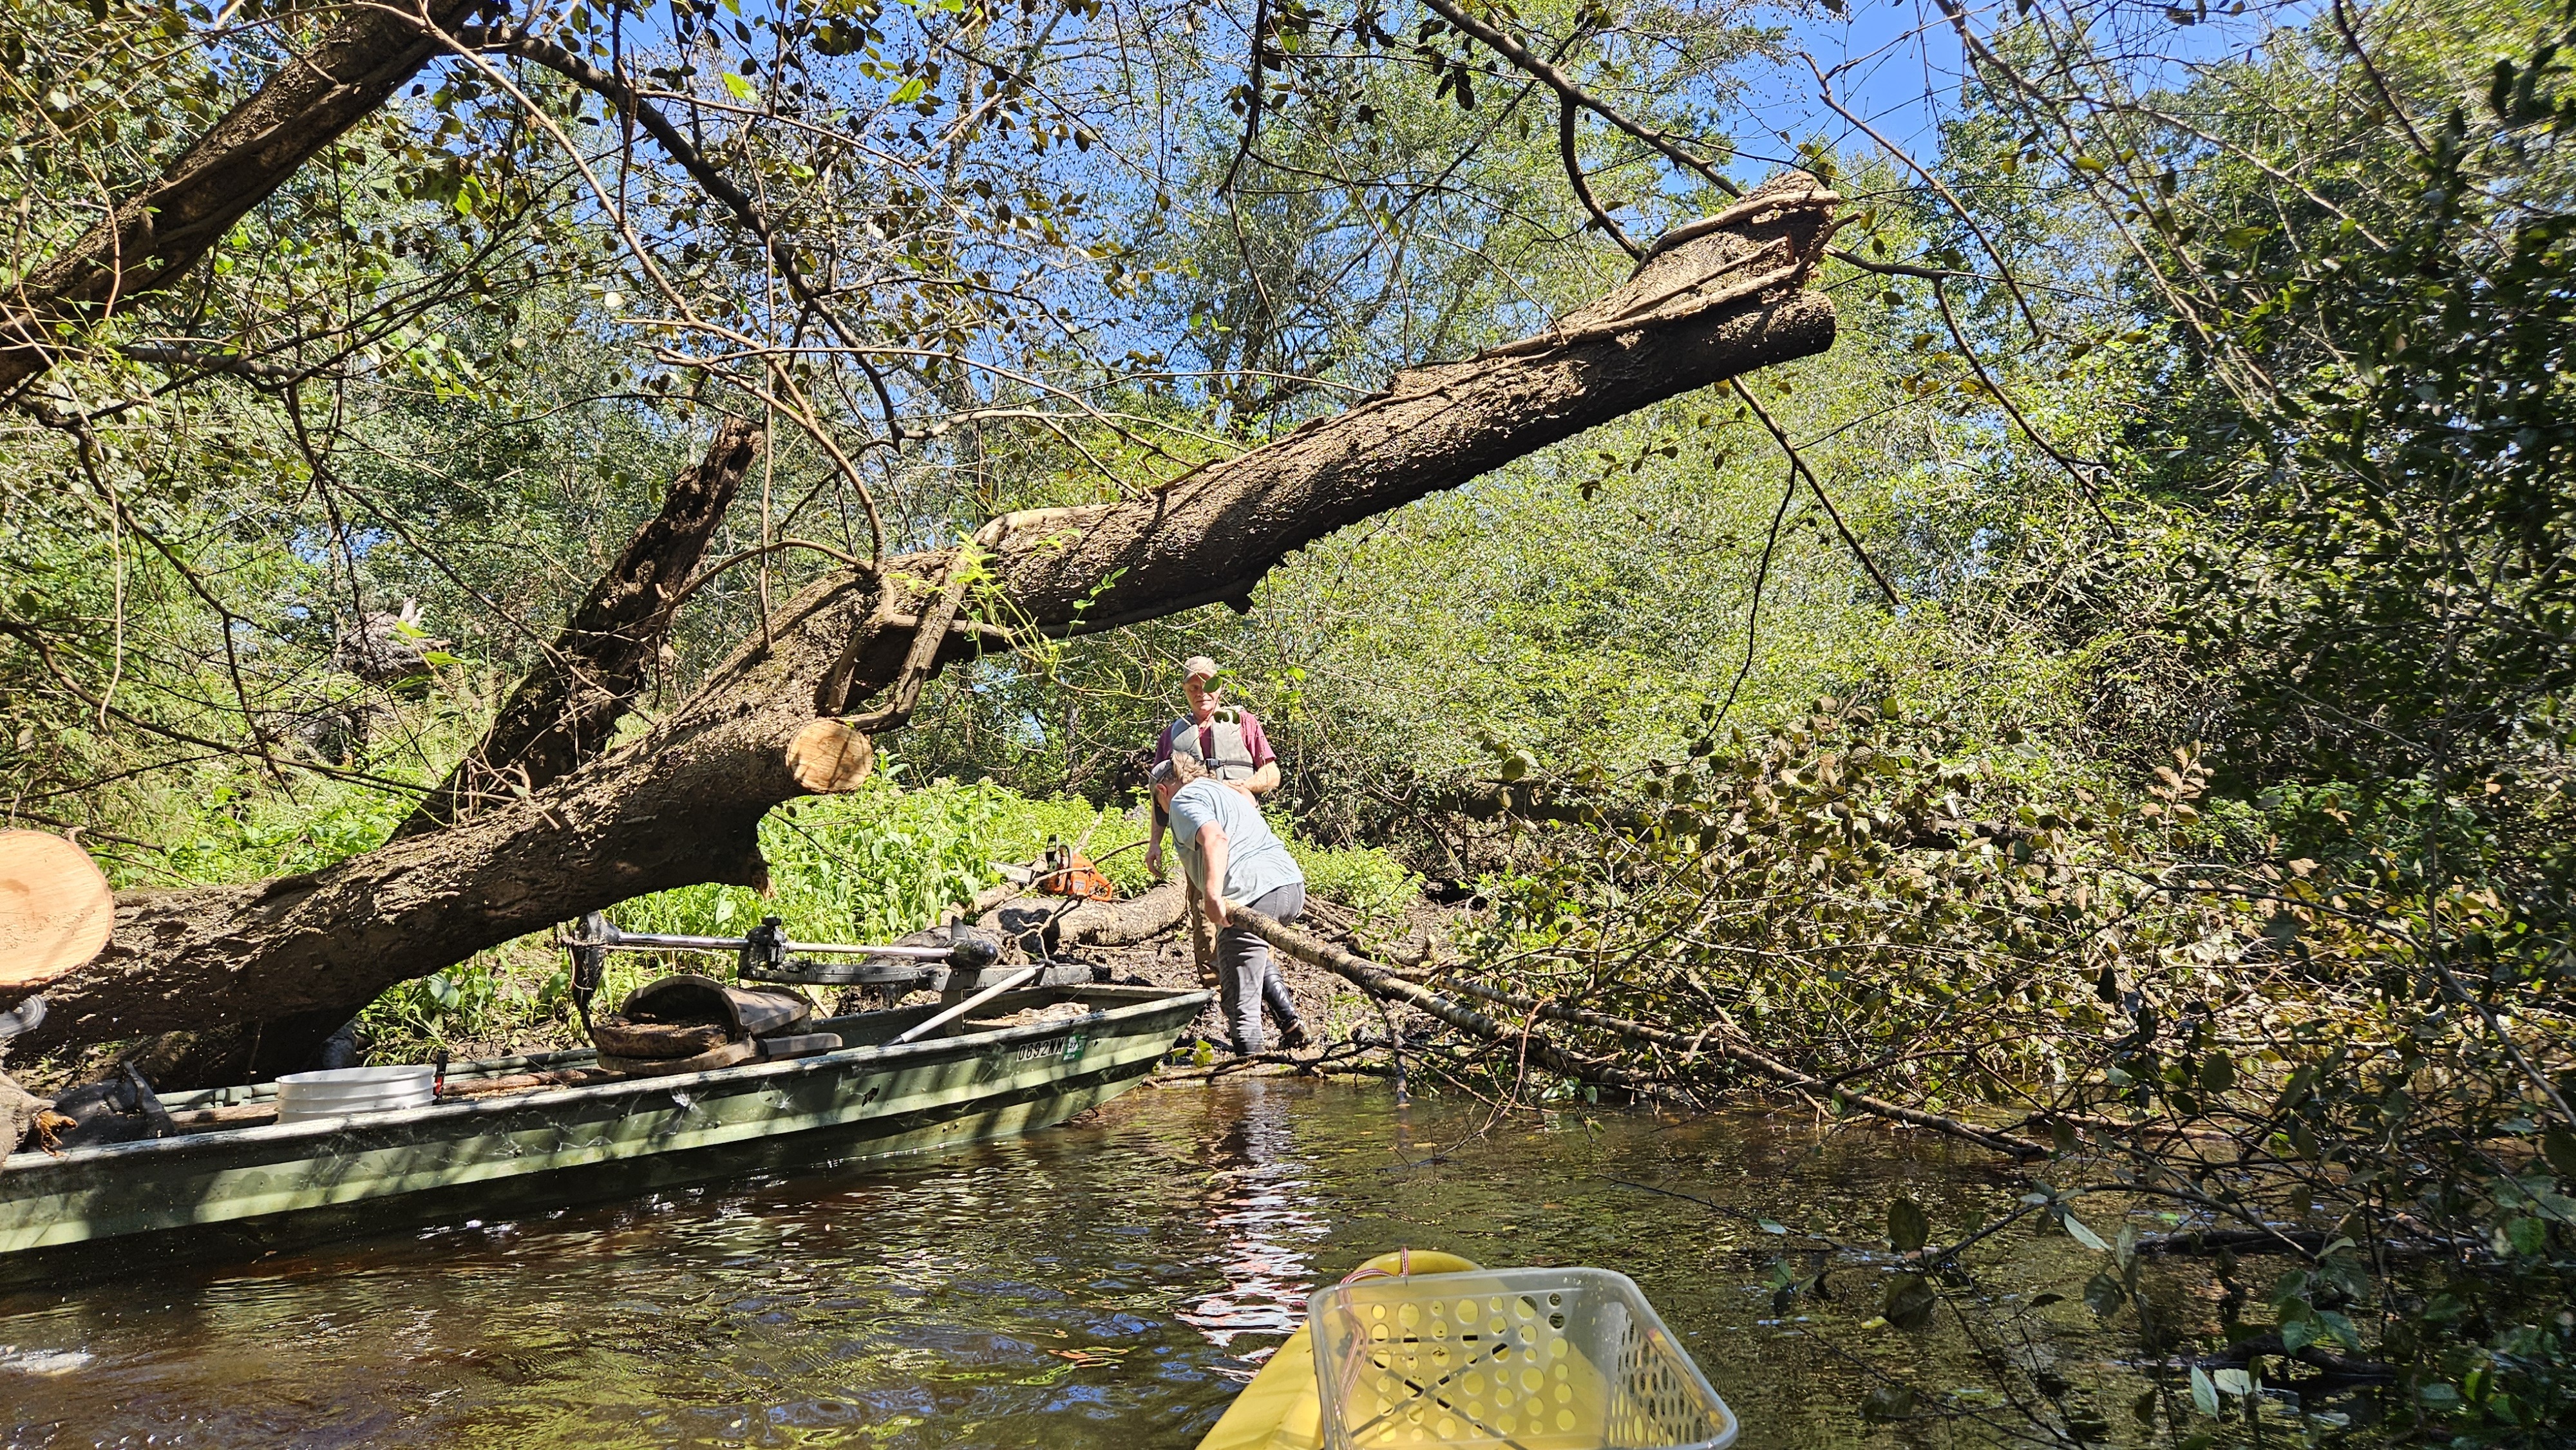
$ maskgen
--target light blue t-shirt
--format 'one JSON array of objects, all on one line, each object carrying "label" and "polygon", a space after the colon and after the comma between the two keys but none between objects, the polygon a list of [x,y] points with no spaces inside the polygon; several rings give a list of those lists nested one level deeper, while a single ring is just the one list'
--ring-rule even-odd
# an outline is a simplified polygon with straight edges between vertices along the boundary
[{"label": "light blue t-shirt", "polygon": [[1205,861],[1197,843],[1200,830],[1213,820],[1229,841],[1228,864],[1222,895],[1231,902],[1248,905],[1279,887],[1304,883],[1301,869],[1266,823],[1257,805],[1242,793],[1210,778],[1186,784],[1173,796],[1169,810],[1172,832],[1189,880],[1205,893]]}]

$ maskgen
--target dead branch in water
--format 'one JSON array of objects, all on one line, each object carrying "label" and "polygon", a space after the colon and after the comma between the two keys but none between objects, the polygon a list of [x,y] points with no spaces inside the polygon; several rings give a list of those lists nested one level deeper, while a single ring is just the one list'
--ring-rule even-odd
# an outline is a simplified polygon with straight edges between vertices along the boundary
[{"label": "dead branch in water", "polygon": [[[1874,1116],[1931,1130],[2018,1158],[2046,1157],[2050,1149],[2031,1140],[1890,1102],[1816,1079],[1747,1046],[1686,1036],[1649,1024],[1461,982],[1453,985],[1469,995],[1539,1017],[1603,1031],[1634,1041],[1694,1054],[1707,1050],[1791,1088]],[[1280,950],[1334,972],[1376,996],[1407,1003],[1488,1042],[1517,1041],[1522,1035],[1446,995],[1246,908],[1233,907],[1229,915]],[[1535,1033],[1527,1035],[1529,1060],[1562,1075],[1618,1087],[1645,1096],[1673,1099],[1685,1096],[1668,1083],[1640,1075],[1607,1060],[1574,1053]]]}]

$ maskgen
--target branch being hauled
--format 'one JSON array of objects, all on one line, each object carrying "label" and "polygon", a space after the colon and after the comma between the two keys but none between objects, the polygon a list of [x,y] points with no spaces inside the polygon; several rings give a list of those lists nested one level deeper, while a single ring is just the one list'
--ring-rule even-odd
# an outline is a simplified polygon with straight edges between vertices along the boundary
[{"label": "branch being hauled", "polygon": [[1255,932],[1277,949],[1331,971],[1374,995],[1416,1008],[1478,1039],[1512,1048],[1533,1065],[1562,1076],[1616,1088],[1647,1098],[1687,1101],[1687,1096],[1671,1085],[1631,1071],[1608,1060],[1572,1052],[1535,1030],[1515,1029],[1441,993],[1406,980],[1383,967],[1297,931],[1261,913],[1238,905],[1228,906],[1231,921]]},{"label": "branch being hauled", "polygon": [[[1684,1063],[1710,1052],[1800,1092],[1891,1121],[1934,1131],[2018,1158],[2046,1157],[2050,1149],[2031,1140],[1887,1101],[1818,1080],[1748,1047],[1719,1040],[1706,1040],[1603,1013],[1460,982],[1468,994],[1534,1017],[1582,1026],[1682,1053]],[[1486,1041],[1510,1046],[1526,1037],[1529,1060],[1566,1076],[1622,1087],[1646,1095],[1671,1095],[1675,1088],[1655,1077],[1636,1073],[1606,1060],[1567,1051],[1534,1034],[1522,1034],[1441,992],[1410,981],[1384,967],[1238,905],[1228,913],[1279,950],[1332,971],[1377,996],[1403,1002]]]}]

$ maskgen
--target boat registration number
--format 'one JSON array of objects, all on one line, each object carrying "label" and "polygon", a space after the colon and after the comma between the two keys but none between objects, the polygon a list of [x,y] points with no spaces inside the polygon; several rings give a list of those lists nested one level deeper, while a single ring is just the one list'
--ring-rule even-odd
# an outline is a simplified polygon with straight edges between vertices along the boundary
[{"label": "boat registration number", "polygon": [[1088,1039],[1086,1034],[1073,1034],[1058,1042],[1038,1042],[1004,1050],[998,1055],[1003,1063],[1010,1064],[1044,1060],[1077,1060],[1087,1052]]}]

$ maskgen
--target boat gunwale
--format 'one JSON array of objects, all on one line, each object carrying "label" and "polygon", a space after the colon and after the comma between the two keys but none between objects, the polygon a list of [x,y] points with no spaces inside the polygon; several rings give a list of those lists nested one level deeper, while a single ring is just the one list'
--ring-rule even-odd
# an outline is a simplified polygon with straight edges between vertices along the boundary
[{"label": "boat gunwale", "polygon": [[[1134,1000],[1083,1015],[900,1044],[866,1044],[803,1057],[746,1063],[682,1074],[617,1078],[597,1083],[538,1088],[527,1092],[432,1103],[425,1107],[319,1118],[293,1123],[276,1122],[50,1152],[39,1149],[0,1157],[0,1182],[124,1158],[147,1160],[159,1155],[182,1155],[210,1148],[274,1143],[304,1137],[323,1139],[349,1132],[509,1114],[540,1105],[551,1107],[643,1091],[654,1092],[714,1083],[730,1086],[825,1071],[901,1064],[1061,1034],[1070,1028],[1169,1012],[1194,998],[1199,1009],[1215,994],[1205,989],[1114,986],[1104,990],[1140,995]],[[1030,989],[1062,1000],[1100,994],[1105,985]],[[453,1065],[452,1070],[515,1062],[524,1058],[501,1058]],[[569,1049],[552,1057],[596,1056],[588,1049]]]}]

